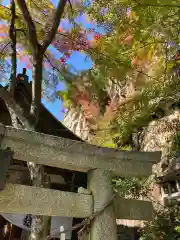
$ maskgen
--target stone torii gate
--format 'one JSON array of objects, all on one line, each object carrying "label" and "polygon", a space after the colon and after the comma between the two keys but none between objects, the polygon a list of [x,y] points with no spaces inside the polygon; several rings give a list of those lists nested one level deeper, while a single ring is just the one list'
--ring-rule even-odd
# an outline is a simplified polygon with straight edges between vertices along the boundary
[{"label": "stone torii gate", "polygon": [[[4,189],[0,193],[0,213],[26,214],[70,217],[81,218],[87,218],[104,208],[112,200],[113,192],[111,182],[112,175],[124,177],[140,177],[149,176],[152,171],[152,165],[160,161],[161,156],[161,152],[132,152],[94,146],[89,144],[35,132],[13,128],[8,126],[0,125],[1,145],[2,149],[10,148],[13,153],[13,158],[23,161],[29,161],[44,165],[83,172],[87,172],[88,176],[88,188],[89,192],[85,193],[74,193],[17,184],[6,184]],[[105,208],[100,214],[96,216],[91,225],[90,234],[92,240],[117,240],[116,227],[116,219],[120,219],[151,220],[153,212],[153,208],[152,203],[147,201],[124,199],[116,197],[111,205]]]}]

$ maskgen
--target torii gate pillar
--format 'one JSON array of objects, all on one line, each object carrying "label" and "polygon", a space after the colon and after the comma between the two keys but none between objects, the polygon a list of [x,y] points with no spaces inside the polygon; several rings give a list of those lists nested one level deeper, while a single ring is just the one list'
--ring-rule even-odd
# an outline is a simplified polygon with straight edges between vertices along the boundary
[{"label": "torii gate pillar", "polygon": [[[97,170],[91,170],[88,174],[88,187],[89,189],[92,193],[94,206],[93,207],[94,212],[100,211],[102,209],[111,201],[113,195],[113,191],[111,181],[111,175],[109,171],[104,170],[100,169],[95,169]],[[116,218],[113,206],[113,204],[111,204],[94,219],[91,226],[90,233],[90,239],[101,240],[117,240],[117,233]]]}]

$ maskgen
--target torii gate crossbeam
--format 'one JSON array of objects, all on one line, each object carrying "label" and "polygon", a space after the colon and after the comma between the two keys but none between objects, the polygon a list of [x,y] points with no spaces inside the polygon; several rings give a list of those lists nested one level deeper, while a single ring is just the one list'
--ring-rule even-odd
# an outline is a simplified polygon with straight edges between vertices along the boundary
[{"label": "torii gate crossbeam", "polygon": [[152,165],[160,161],[161,156],[161,152],[136,152],[122,151],[109,148],[99,147],[86,143],[79,142],[54,136],[49,135],[26,130],[13,128],[8,126],[0,125],[0,135],[4,135],[1,142],[1,147],[4,148],[9,147],[14,153],[14,158],[23,161],[30,161],[44,165],[60,168],[83,172],[87,172],[93,169],[101,169],[110,171],[114,175],[125,177],[133,177],[137,176],[140,177],[149,176],[152,171]]}]

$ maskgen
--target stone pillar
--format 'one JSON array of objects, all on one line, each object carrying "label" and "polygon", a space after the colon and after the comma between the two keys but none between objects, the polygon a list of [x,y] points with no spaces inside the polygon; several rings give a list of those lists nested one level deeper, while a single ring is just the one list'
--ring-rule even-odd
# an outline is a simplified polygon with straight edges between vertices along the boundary
[{"label": "stone pillar", "polygon": [[[95,169],[97,170],[91,170],[88,174],[88,187],[89,189],[92,193],[94,204],[94,212],[100,211],[103,207],[107,205],[112,198],[113,194],[110,172],[99,169]],[[116,220],[113,205],[110,205],[93,220],[92,225],[90,231],[90,240],[117,240],[117,231]]]}]

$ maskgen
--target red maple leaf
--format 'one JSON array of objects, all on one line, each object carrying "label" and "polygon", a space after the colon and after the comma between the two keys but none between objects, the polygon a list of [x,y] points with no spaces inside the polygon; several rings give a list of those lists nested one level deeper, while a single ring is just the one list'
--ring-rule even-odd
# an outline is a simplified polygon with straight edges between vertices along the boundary
[{"label": "red maple leaf", "polygon": [[136,58],[132,59],[131,64],[133,65],[137,65],[138,64],[138,60],[139,59]]},{"label": "red maple leaf", "polygon": [[66,59],[65,57],[61,57],[60,60],[60,61],[63,65],[64,63],[65,65]]},{"label": "red maple leaf", "polygon": [[95,41],[96,40],[99,40],[102,36],[100,33],[96,33],[94,36]]},{"label": "red maple leaf", "polygon": [[62,28],[60,26],[58,29],[59,34],[60,33],[62,32]]}]

